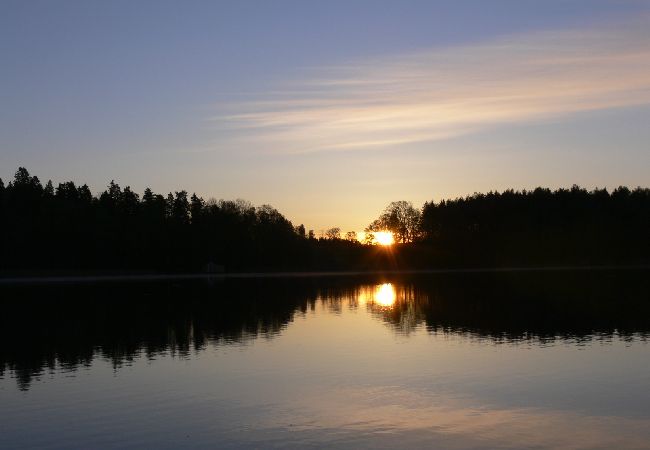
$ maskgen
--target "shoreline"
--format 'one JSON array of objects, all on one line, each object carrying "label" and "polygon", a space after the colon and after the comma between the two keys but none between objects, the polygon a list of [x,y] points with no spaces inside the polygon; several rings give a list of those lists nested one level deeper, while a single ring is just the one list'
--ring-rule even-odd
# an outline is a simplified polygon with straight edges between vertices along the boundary
[{"label": "shoreline", "polygon": [[0,277],[0,285],[58,284],[73,283],[127,282],[148,281],[215,279],[217,280],[236,279],[285,278],[311,278],[380,275],[408,275],[482,273],[537,272],[588,271],[650,270],[650,265],[603,265],[601,266],[547,266],[525,267],[495,267],[395,270],[351,271],[316,271],[302,272],[298,271],[278,272],[244,272],[222,273],[192,273],[160,274],[152,273],[130,274],[61,275],[23,276]]}]

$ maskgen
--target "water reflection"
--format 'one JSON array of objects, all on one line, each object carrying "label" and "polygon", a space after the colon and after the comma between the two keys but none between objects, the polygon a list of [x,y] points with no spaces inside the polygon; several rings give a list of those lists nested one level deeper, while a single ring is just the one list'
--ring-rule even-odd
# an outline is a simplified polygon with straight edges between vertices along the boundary
[{"label": "water reflection", "polygon": [[650,352],[650,278],[644,273],[502,274],[230,281],[217,283],[190,282],[2,288],[3,309],[0,322],[0,448],[108,448],[112,447],[283,448],[646,448],[650,438],[650,367],[647,363]]},{"label": "water reflection", "polygon": [[427,293],[423,290],[417,291],[415,286],[411,283],[405,284],[383,283],[372,286],[363,286],[359,288],[358,303],[365,306],[372,315],[393,326],[398,333],[407,334],[417,329],[420,324],[424,321],[425,317],[424,311],[428,303]]},{"label": "water reflection", "polygon": [[314,311],[318,304],[337,315],[345,311],[364,311],[405,337],[422,328],[429,333],[450,333],[495,343],[524,341],[543,346],[558,341],[576,342],[644,339],[650,330],[650,282],[646,273],[600,273],[531,274],[485,274],[388,278],[299,279],[230,281],[213,284],[203,282],[50,286],[2,288],[3,313],[0,317],[0,377],[8,370],[23,390],[29,389],[32,378],[61,369],[72,371],[91,364],[96,357],[106,360],[116,369],[141,357],[153,359],[162,354],[186,358],[209,347],[245,345],[260,337],[272,339],[299,317]]},{"label": "water reflection", "polygon": [[371,298],[370,304],[379,306],[380,308],[391,309],[394,305],[396,301],[397,295],[395,288],[392,283],[385,283],[376,287]]}]

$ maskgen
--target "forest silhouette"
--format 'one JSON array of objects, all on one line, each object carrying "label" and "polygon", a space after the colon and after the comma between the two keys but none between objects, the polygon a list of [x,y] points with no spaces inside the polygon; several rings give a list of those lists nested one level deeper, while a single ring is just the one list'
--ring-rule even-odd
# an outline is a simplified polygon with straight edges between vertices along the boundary
[{"label": "forest silhouette", "polygon": [[267,205],[256,207],[246,201],[207,200],[181,190],[163,196],[147,188],[141,197],[128,186],[123,188],[111,180],[106,190],[95,196],[86,184],[79,186],[71,181],[54,185],[50,180],[44,185],[21,166],[7,185],[0,179],[0,244],[4,254],[0,261],[0,271],[5,275],[65,273],[210,272],[342,270],[400,270],[437,268],[578,265],[636,265],[650,263],[650,189],[620,187],[610,192],[605,189],[588,190],[575,186],[569,189],[490,192],[451,200],[429,201],[418,211],[408,202],[392,202],[367,229],[368,233],[384,229],[394,232],[398,243],[386,248],[359,242],[352,231],[341,238],[340,228],[332,228],[319,237],[302,225],[295,226],[277,210]]}]

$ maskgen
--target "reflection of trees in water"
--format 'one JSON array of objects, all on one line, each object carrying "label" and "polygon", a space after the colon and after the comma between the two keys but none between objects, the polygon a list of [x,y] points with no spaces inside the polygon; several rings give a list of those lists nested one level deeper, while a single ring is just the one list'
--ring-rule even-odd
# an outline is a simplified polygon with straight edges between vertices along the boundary
[{"label": "reflection of trees in water", "polygon": [[461,333],[473,339],[488,339],[494,343],[526,341],[543,344],[560,340],[580,343],[595,340],[626,339],[633,335],[643,338],[650,330],[650,279],[647,272],[566,271],[562,272],[455,275],[431,278],[420,287],[428,293],[428,304],[425,310],[427,327],[432,332]]},{"label": "reflection of trees in water", "polygon": [[[377,282],[343,288],[338,291],[328,290],[326,295],[321,294],[321,300],[328,310],[336,313],[346,307],[355,309],[365,306],[372,316],[381,319],[401,333],[408,334],[424,324],[429,332],[461,334],[470,339],[489,340],[495,343],[528,341],[542,344],[564,339],[577,343],[618,339],[644,338],[650,330],[650,278],[646,271],[566,271],[562,272],[528,272],[421,275],[399,280]],[[394,301],[389,303],[376,297],[389,284],[394,291]]]},{"label": "reflection of trees in water", "polygon": [[140,357],[154,358],[164,353],[184,358],[211,345],[245,344],[252,339],[277,335],[292,320],[296,312],[305,312],[315,300],[304,287],[288,283],[266,283],[248,282],[235,285],[224,283],[211,287],[203,283],[102,285],[3,288],[3,297],[7,303],[0,320],[0,376],[7,368],[13,372],[20,387],[27,390],[33,376],[59,369],[73,370],[80,366],[89,366],[95,357],[110,361],[115,368],[128,364]]},{"label": "reflection of trees in water", "polygon": [[90,365],[95,358],[106,359],[116,368],[142,357],[153,358],[166,353],[184,359],[210,346],[243,345],[256,338],[272,338],[282,331],[296,316],[321,308],[339,314],[346,310],[368,311],[371,316],[385,322],[399,333],[408,334],[424,325],[430,333],[458,333],[470,339],[489,340],[494,343],[527,341],[535,345],[561,340],[580,343],[595,340],[630,339],[650,332],[650,279],[645,272],[633,273],[584,272],[580,273],[530,273],[417,276],[404,279],[345,278],[229,281],[212,285],[200,283],[121,284],[2,288],[3,312],[0,316],[0,377],[7,370],[12,371],[22,389],[28,389],[32,378],[48,371],[71,370]]}]

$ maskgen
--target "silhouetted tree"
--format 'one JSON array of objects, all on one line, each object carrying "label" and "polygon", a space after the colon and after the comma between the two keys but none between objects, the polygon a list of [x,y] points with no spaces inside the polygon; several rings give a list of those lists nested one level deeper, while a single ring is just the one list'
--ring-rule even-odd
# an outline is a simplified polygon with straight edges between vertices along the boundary
[{"label": "silhouetted tree", "polygon": [[338,227],[332,227],[334,228],[327,229],[325,232],[325,239],[332,240],[336,240],[340,239],[340,228]]},{"label": "silhouetted tree", "polygon": [[187,192],[183,190],[175,192],[175,196],[172,203],[171,214],[172,220],[179,224],[185,224],[189,223],[189,202],[187,196]]},{"label": "silhouetted tree", "polygon": [[204,208],[205,204],[204,200],[196,195],[196,193],[193,193],[190,199],[190,215],[193,223],[199,222]]},{"label": "silhouetted tree", "polygon": [[154,194],[150,188],[146,188],[142,198],[142,210],[144,213],[145,218],[149,225],[153,222],[160,222],[164,220],[166,216],[166,202],[164,196],[158,194]]},{"label": "silhouetted tree", "polygon": [[304,238],[306,237],[306,233],[305,228],[303,224],[300,224],[300,225],[296,227],[296,234],[302,238]]},{"label": "silhouetted tree", "polygon": [[404,201],[396,201],[389,204],[378,219],[374,221],[367,227],[365,231],[369,232],[388,231],[392,232],[396,242],[405,243],[414,241],[417,237],[419,232],[419,227],[420,213],[410,202]]},{"label": "silhouetted tree", "polygon": [[54,189],[53,184],[51,180],[48,180],[44,189],[44,196],[50,198],[54,196]]},{"label": "silhouetted tree", "polygon": [[133,216],[138,213],[139,205],[139,195],[131,190],[129,186],[126,186],[123,191],[119,199],[120,203],[120,208],[126,215]]},{"label": "silhouetted tree", "polygon": [[352,242],[356,242],[358,241],[357,237],[357,233],[354,231],[348,231],[346,234],[345,239],[348,241]]}]

